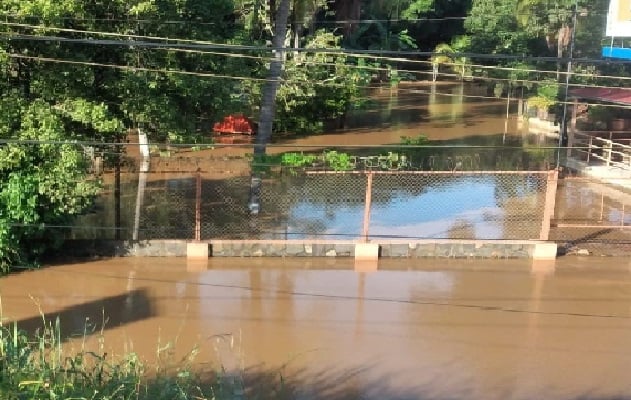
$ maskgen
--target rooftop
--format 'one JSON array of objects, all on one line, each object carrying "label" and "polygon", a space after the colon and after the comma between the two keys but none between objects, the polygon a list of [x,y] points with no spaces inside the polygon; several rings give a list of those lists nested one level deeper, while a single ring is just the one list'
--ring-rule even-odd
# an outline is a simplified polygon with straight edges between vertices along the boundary
[{"label": "rooftop", "polygon": [[594,100],[611,103],[625,105],[631,105],[631,89],[619,88],[599,88],[590,87],[586,88],[581,88],[571,89],[569,92],[570,97],[581,99],[585,99]]}]

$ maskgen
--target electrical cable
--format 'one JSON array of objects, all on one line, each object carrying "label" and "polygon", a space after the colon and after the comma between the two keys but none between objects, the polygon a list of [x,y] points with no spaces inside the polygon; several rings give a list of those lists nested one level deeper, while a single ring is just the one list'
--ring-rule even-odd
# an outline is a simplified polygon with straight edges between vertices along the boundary
[{"label": "electrical cable", "polygon": [[[9,57],[19,59],[28,59],[36,61],[87,66],[95,66],[116,69],[133,72],[147,72],[169,74],[176,74],[209,78],[225,79],[229,79],[241,81],[250,81],[265,82],[269,80],[268,78],[263,78],[236,76],[221,74],[201,72],[194,72],[178,70],[129,66],[82,61],[76,61],[34,56],[28,56],[17,54],[8,54]],[[473,76],[473,79],[489,81],[513,81],[507,78],[496,78]],[[344,83],[335,83],[311,82],[310,80],[309,84],[344,87]],[[463,95],[466,98],[502,99],[503,97]],[[571,86],[579,87],[608,88],[608,86],[589,85],[581,84],[571,84]],[[383,86],[367,85],[358,85],[358,89],[375,89],[380,88]],[[438,73],[444,77],[459,78],[460,74],[450,73]],[[280,80],[285,83],[306,83],[306,81],[290,80]],[[409,71],[406,73],[427,74],[433,74],[429,71]],[[542,83],[538,81],[517,80],[518,82],[533,83]],[[608,107],[625,108],[625,106],[615,105],[603,105]],[[564,104],[564,102],[556,102],[559,104]],[[571,101],[566,104],[573,104]]]},{"label": "electrical cable", "polygon": [[[6,18],[23,19],[34,18],[44,20],[48,19],[66,21],[101,22],[153,23],[171,25],[179,25],[183,24],[196,25],[216,25],[216,22],[206,22],[199,20],[173,20],[147,19],[137,18],[133,19],[115,18],[86,18],[63,16],[47,16],[39,14],[22,14],[3,12],[0,11],[0,15]],[[446,16],[442,17],[393,18],[387,19],[370,18],[362,19],[326,20],[313,20],[313,23],[318,25],[347,24],[365,24],[395,22],[446,22],[451,21],[466,20],[467,16]],[[547,13],[548,16],[572,15],[572,10],[558,10],[549,10]],[[608,10],[590,9],[589,16],[603,16],[608,14]],[[512,13],[511,15],[519,16],[522,15],[532,15],[529,13]]]},{"label": "electrical cable", "polygon": [[[57,36],[49,36],[18,34],[0,32],[0,35],[5,37],[9,40],[37,41],[112,46],[120,46],[134,48],[171,48],[175,45],[167,43],[156,43],[144,41],[123,40],[87,39],[68,38]],[[421,57],[429,57],[439,54],[432,51],[384,50],[328,48],[282,47],[281,52],[306,53],[340,54],[349,55],[357,54],[368,55],[403,55]],[[539,62],[569,62],[569,57],[538,56],[503,54],[490,54],[459,52],[454,52],[450,56],[490,60],[515,60]],[[226,44],[221,44],[210,42],[187,41],[183,43],[177,43],[177,48],[205,50],[214,49],[250,51],[272,51],[269,46],[261,46]],[[628,64],[629,60],[610,60],[583,58],[571,58],[575,64]],[[175,39],[162,38],[167,41],[174,41]]]}]

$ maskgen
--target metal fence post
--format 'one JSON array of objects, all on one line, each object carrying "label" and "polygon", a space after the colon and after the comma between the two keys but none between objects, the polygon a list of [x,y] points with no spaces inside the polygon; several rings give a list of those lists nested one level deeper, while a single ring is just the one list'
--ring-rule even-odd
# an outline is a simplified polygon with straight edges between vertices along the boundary
[{"label": "metal fence post", "polygon": [[556,196],[558,181],[558,176],[559,172],[558,169],[548,171],[545,198],[544,210],[542,219],[542,223],[539,240],[549,240],[549,235],[552,217],[554,216]]},{"label": "metal fence post", "polygon": [[115,143],[115,161],[114,184],[114,214],[115,236],[115,240],[120,240],[121,238],[121,188],[121,151],[120,140],[117,136]]},{"label": "metal fence post", "polygon": [[196,204],[195,215],[195,241],[201,241],[201,195],[202,187],[201,174],[198,169],[196,177],[196,200],[195,206]]},{"label": "metal fence post", "polygon": [[612,158],[612,153],[613,145],[612,134],[610,131],[609,137],[609,141],[606,142],[607,146],[606,166],[609,167],[611,166]]},{"label": "metal fence post", "polygon": [[370,221],[370,216],[372,197],[372,191],[373,171],[366,172],[367,182],[365,198],[365,208],[364,213],[362,234],[362,238],[364,242],[368,242],[369,229]]}]

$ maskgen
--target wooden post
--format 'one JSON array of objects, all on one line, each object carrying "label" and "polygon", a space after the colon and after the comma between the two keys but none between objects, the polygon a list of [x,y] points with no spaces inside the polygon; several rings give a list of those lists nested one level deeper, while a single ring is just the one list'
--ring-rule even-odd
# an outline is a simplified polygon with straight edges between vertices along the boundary
[{"label": "wooden post", "polygon": [[147,175],[150,165],[150,155],[147,135],[138,128],[138,140],[141,159],[138,178],[138,182],[134,223],[134,228],[132,234],[132,240],[136,242],[139,238],[140,224],[140,217],[142,208],[144,201],[144,195],[146,187]]},{"label": "wooden post", "polygon": [[550,230],[551,220],[554,215],[558,178],[558,169],[555,169],[548,172],[545,199],[544,210],[542,219],[542,223],[539,240],[548,240]]},{"label": "wooden post", "polygon": [[373,174],[371,171],[366,173],[367,179],[367,183],[365,199],[365,207],[363,223],[362,236],[364,242],[368,242],[369,229],[370,221],[370,216],[372,196],[372,186]]},{"label": "wooden post", "polygon": [[195,241],[201,241],[201,196],[202,186],[201,175],[198,170],[196,178],[196,198],[195,221]]},{"label": "wooden post", "polygon": [[115,164],[114,187],[114,214],[115,236],[115,240],[120,240],[121,238],[121,170],[121,164],[120,166],[121,158],[121,142],[119,138],[117,138],[115,144]]}]

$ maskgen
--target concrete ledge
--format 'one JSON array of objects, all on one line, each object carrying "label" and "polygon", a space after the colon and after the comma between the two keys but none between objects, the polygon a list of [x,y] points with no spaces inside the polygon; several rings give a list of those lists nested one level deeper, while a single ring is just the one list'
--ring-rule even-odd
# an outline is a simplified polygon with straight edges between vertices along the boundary
[{"label": "concrete ledge", "polygon": [[186,255],[188,259],[208,259],[209,255],[209,244],[205,242],[188,242],[187,245],[187,251]]},{"label": "concrete ledge", "polygon": [[187,240],[154,240],[137,242],[106,240],[68,240],[62,250],[64,255],[74,257],[113,257],[118,256],[207,258],[212,257],[352,257],[356,259],[396,258],[452,258],[475,259],[536,259],[540,260],[555,259],[557,254],[557,247],[556,243],[531,240],[450,240],[444,239],[404,240],[376,240],[370,243],[356,241],[306,240],[215,240],[197,242],[191,242]]},{"label": "concrete ledge", "polygon": [[354,253],[355,260],[377,260],[379,257],[379,244],[375,243],[356,243],[355,246],[355,255]]},{"label": "concrete ledge", "polygon": [[556,259],[557,255],[557,244],[552,242],[541,242],[539,243],[535,243],[532,255],[532,260],[552,260]]}]

